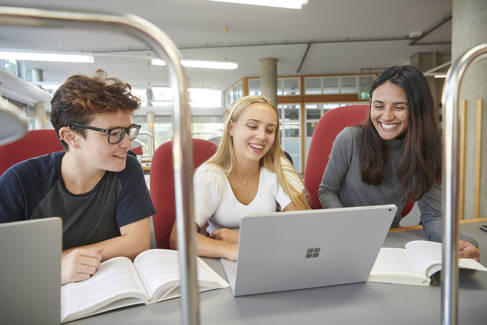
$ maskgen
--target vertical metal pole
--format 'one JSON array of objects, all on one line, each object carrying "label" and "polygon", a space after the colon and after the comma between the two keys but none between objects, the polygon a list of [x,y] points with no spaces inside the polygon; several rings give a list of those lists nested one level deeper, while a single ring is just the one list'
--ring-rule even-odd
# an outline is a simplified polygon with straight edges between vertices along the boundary
[{"label": "vertical metal pole", "polygon": [[443,205],[443,239],[442,258],[443,268],[441,276],[442,286],[441,324],[446,325],[456,325],[458,321],[458,255],[459,209],[458,196],[460,156],[459,151],[459,132],[460,128],[459,109],[459,96],[461,85],[465,72],[470,65],[482,55],[487,54],[487,43],[475,47],[453,62],[448,73],[443,92],[442,100],[444,125],[443,130],[444,137],[442,189]]},{"label": "vertical metal pole", "polygon": [[120,16],[108,14],[99,14],[26,8],[0,7],[0,25],[25,26],[39,28],[44,27],[73,28],[85,30],[90,29],[100,30],[101,29],[114,31],[131,35],[143,41],[165,60],[168,67],[169,80],[174,91],[173,121],[174,127],[173,160],[175,183],[175,197],[176,207],[181,286],[182,324],[199,324],[199,304],[197,287],[195,235],[195,228],[193,216],[193,198],[192,175],[193,170],[192,143],[190,129],[190,123],[189,96],[187,91],[188,83],[185,72],[180,62],[181,57],[174,43],[156,26],[141,18],[133,15]]}]

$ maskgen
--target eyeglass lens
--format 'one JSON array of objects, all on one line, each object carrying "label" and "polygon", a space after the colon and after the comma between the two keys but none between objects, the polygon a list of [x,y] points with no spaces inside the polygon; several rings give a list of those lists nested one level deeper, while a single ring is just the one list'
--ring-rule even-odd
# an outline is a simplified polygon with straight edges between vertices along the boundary
[{"label": "eyeglass lens", "polygon": [[[110,131],[109,136],[109,143],[112,144],[117,144],[121,142],[125,136],[126,132],[127,134],[127,129],[125,128],[115,128]],[[136,126],[132,126],[128,128],[128,135],[130,140],[134,140],[137,137],[138,133],[138,129]]]}]

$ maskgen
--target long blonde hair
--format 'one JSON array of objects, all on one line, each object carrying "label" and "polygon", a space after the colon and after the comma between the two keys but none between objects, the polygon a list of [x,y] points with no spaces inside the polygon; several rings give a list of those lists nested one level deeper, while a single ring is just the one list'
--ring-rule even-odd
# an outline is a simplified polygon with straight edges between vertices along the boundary
[{"label": "long blonde hair", "polygon": [[[280,137],[279,118],[277,118],[277,123],[275,139],[270,149],[260,161],[261,165],[276,174],[279,183],[291,200],[295,207],[299,210],[310,209],[307,201],[303,183],[291,163],[285,158],[280,145]],[[231,172],[235,164],[236,158],[232,139],[228,131],[230,122],[236,122],[245,108],[255,103],[261,103],[269,105],[275,112],[277,117],[279,116],[275,104],[270,100],[263,96],[246,96],[236,101],[232,106],[227,109],[223,133],[220,144],[216,152],[206,163],[212,163],[221,166],[227,176]]]}]

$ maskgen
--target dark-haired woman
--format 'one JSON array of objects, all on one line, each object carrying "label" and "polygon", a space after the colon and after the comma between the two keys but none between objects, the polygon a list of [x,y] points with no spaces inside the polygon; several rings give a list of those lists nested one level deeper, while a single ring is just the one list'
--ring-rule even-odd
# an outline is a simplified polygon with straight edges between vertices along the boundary
[{"label": "dark-haired woman", "polygon": [[[442,148],[437,114],[427,80],[419,70],[410,66],[394,66],[387,69],[373,82],[370,92],[371,96],[369,117],[363,125],[345,128],[336,138],[318,193],[322,206],[326,208],[388,204],[394,204],[399,208],[391,226],[398,226],[401,212],[407,201],[417,201],[421,214],[421,222],[429,240],[441,241],[442,230],[441,219],[441,170]],[[471,238],[462,235],[459,244],[459,256],[463,257],[479,259],[478,244]]]}]

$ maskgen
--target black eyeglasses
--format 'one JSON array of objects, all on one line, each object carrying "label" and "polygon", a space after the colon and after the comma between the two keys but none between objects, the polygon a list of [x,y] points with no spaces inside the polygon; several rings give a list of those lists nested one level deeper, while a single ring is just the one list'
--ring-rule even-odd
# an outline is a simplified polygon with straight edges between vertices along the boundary
[{"label": "black eyeglasses", "polygon": [[71,127],[83,128],[105,133],[107,134],[108,144],[117,144],[121,142],[124,138],[127,133],[130,140],[134,140],[138,136],[141,125],[136,124],[132,124],[132,125],[126,128],[122,127],[118,127],[109,129],[104,129],[86,125],[75,123],[71,123]]}]

